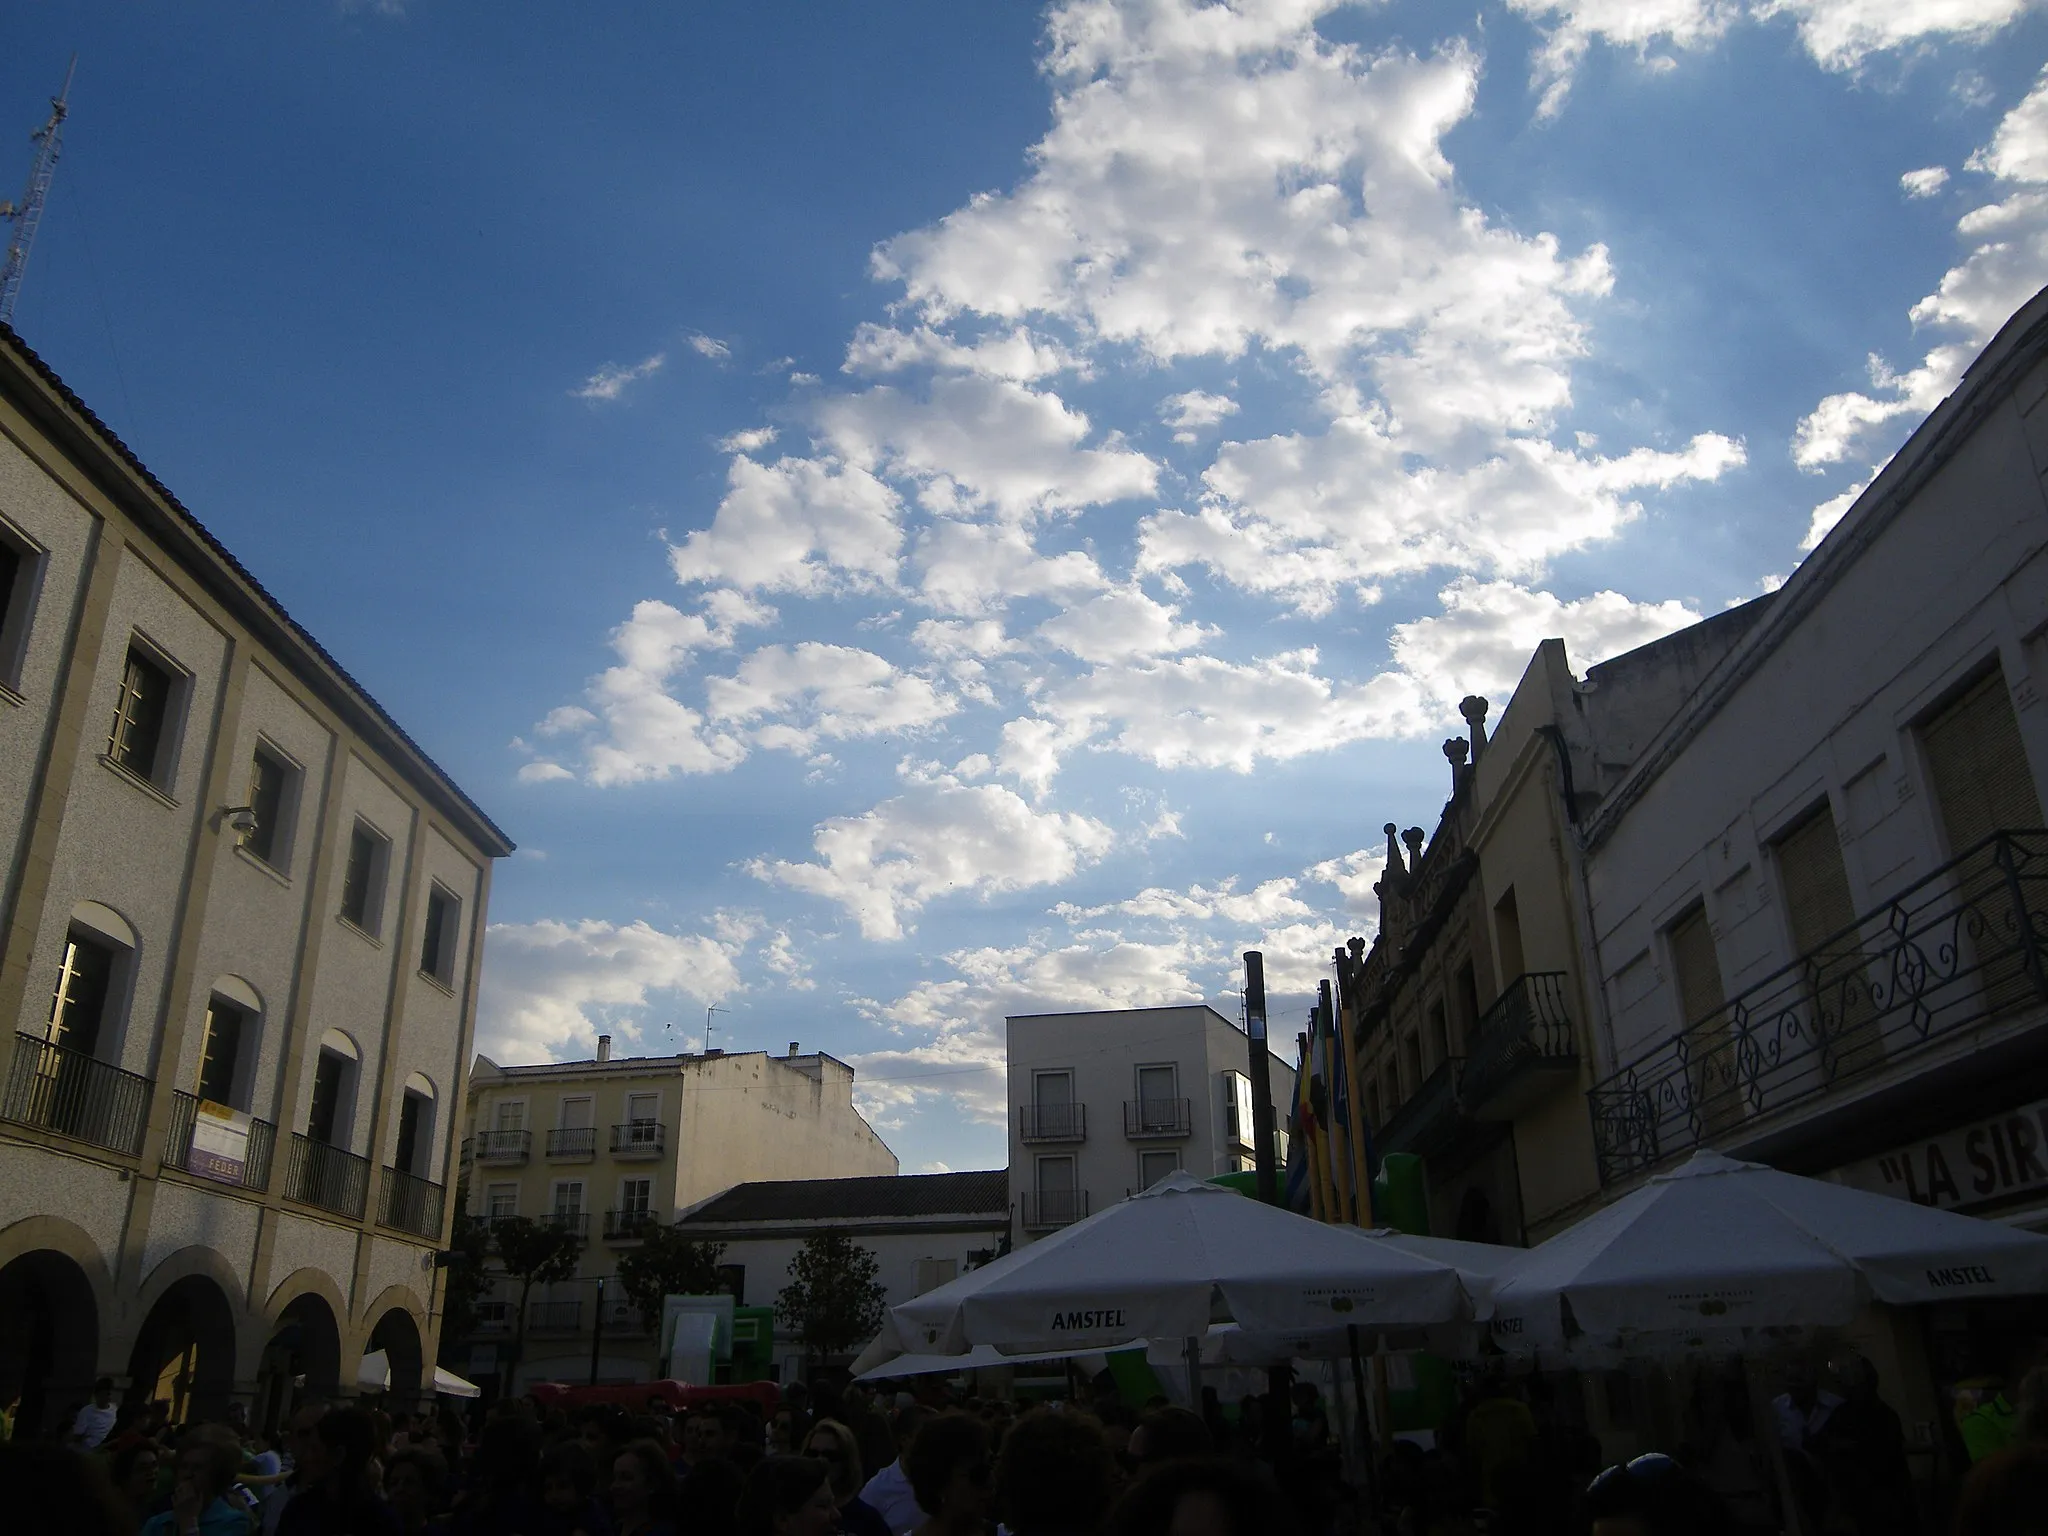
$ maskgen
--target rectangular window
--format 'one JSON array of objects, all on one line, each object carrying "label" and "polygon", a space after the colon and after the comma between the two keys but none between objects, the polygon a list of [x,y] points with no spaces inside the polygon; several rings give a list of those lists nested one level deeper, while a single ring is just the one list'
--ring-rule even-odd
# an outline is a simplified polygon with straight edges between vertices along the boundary
[{"label": "rectangular window", "polygon": [[1694,907],[1666,931],[1682,1025],[1691,1031],[1688,1059],[1689,1085],[1704,1133],[1710,1134],[1725,1128],[1739,1118],[1738,1076],[1728,1021],[1724,1013],[1725,993],[1713,936],[1703,905]]},{"label": "rectangular window", "polygon": [[425,1150],[422,1132],[427,1102],[421,1094],[407,1091],[403,1096],[394,1161],[394,1167],[403,1172],[419,1173],[420,1154]]},{"label": "rectangular window", "polygon": [[958,1258],[941,1258],[925,1257],[914,1260],[914,1294],[921,1295],[957,1278],[959,1266]]},{"label": "rectangular window", "polygon": [[420,967],[421,971],[444,984],[452,983],[461,905],[456,897],[436,885],[429,889]]},{"label": "rectangular window", "polygon": [[1400,1045],[1400,1085],[1404,1101],[1406,1096],[1414,1093],[1420,1088],[1424,1073],[1419,1037],[1415,1030],[1403,1033]]},{"label": "rectangular window", "polygon": [[562,1098],[559,1107],[559,1129],[588,1129],[594,1127],[594,1100],[589,1097]]},{"label": "rectangular window", "polygon": [[580,1181],[563,1181],[555,1184],[553,1192],[554,1212],[557,1216],[573,1216],[582,1214],[584,1209],[584,1184]]},{"label": "rectangular window", "polygon": [[485,1217],[493,1219],[509,1217],[517,1214],[518,1188],[517,1183],[495,1183],[487,1188]]},{"label": "rectangular window", "polygon": [[1526,971],[1516,892],[1510,887],[1494,906],[1495,935],[1500,967],[1500,985],[1503,990]]},{"label": "rectangular window", "polygon": [[138,646],[129,646],[106,754],[119,766],[153,783],[160,782],[160,769],[174,688],[172,673]]},{"label": "rectangular window", "polygon": [[248,803],[256,820],[255,829],[242,835],[241,845],[268,865],[282,870],[286,863],[289,845],[285,821],[291,810],[289,793],[294,771],[274,754],[258,746],[252,758]]},{"label": "rectangular window", "polygon": [[38,594],[43,563],[41,549],[7,524],[0,523],[0,685],[19,687],[32,615]]},{"label": "rectangular window", "polygon": [[340,909],[341,915],[362,932],[375,936],[379,932],[388,842],[359,820],[351,831]]},{"label": "rectangular window", "polygon": [[116,950],[74,929],[68,935],[53,998],[49,1035],[51,1043],[90,1056],[97,1053],[108,1013]]},{"label": "rectangular window", "polygon": [[308,1135],[311,1140],[329,1145],[335,1145],[342,1107],[342,1096],[348,1063],[335,1052],[322,1050],[317,1059],[309,1121]]},{"label": "rectangular window", "polygon": [[215,997],[208,1007],[197,1092],[199,1098],[227,1106],[236,1106],[235,1089],[246,1018],[242,1009]]},{"label": "rectangular window", "polygon": [[1076,1188],[1075,1158],[1068,1156],[1041,1156],[1036,1161],[1035,1173],[1037,1189],[1041,1196],[1053,1196],[1070,1195]]},{"label": "rectangular window", "polygon": [[620,1188],[620,1212],[632,1215],[641,1215],[651,1211],[652,1178],[633,1178],[622,1180]]},{"label": "rectangular window", "polygon": [[1995,669],[1947,705],[1921,728],[1921,738],[1951,856],[1960,855],[1996,830],[2040,827],[2042,818],[2037,791],[2002,672]]},{"label": "rectangular window", "polygon": [[1179,1168],[1179,1153],[1173,1150],[1143,1151],[1139,1155],[1139,1183],[1141,1189],[1147,1189]]},{"label": "rectangular window", "polygon": [[1429,1004],[1428,1014],[1429,1040],[1433,1063],[1440,1064],[1451,1057],[1451,1045],[1446,1008],[1443,1000],[1439,999]]},{"label": "rectangular window", "polygon": [[502,1101],[495,1107],[495,1128],[502,1132],[516,1132],[524,1129],[525,1112],[526,1106],[524,1101]]},{"label": "rectangular window", "polygon": [[658,1117],[659,1095],[655,1093],[635,1093],[628,1095],[626,1110],[627,1122],[633,1124],[646,1124],[654,1122]]}]

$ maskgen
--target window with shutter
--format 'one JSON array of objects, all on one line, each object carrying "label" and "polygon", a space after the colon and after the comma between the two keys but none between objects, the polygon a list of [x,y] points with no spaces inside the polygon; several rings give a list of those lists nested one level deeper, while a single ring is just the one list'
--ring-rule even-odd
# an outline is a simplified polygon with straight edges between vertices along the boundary
[{"label": "window with shutter", "polygon": [[1703,905],[1694,907],[1666,931],[1680,1011],[1689,1036],[1688,1072],[1698,1133],[1703,1139],[1739,1119],[1735,1053],[1724,1008],[1725,994],[1713,937]]},{"label": "window with shutter", "polygon": [[1855,914],[1831,807],[1824,803],[1779,840],[1774,849],[1794,952],[1804,963],[1824,1070],[1830,1080],[1874,1065],[1883,1058],[1860,933],[1854,931]]}]

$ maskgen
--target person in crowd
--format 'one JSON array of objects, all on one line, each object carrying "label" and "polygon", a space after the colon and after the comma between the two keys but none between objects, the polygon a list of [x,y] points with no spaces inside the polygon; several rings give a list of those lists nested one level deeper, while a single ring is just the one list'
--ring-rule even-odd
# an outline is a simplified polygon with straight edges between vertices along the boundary
[{"label": "person in crowd", "polygon": [[1975,1405],[1958,1420],[1958,1428],[1969,1456],[1973,1464],[2013,1444],[2020,1436],[2019,1412],[2014,1400],[2021,1384],[2035,1367],[2042,1363],[2042,1342],[2031,1338],[2022,1342],[2013,1354],[1998,1386],[1983,1393]]},{"label": "person in crowd", "polygon": [[1606,1469],[1593,1479],[1585,1494],[1585,1512],[1590,1536],[1726,1536],[1728,1525],[1725,1504],[1705,1483],[1670,1456],[1656,1451]]},{"label": "person in crowd", "polygon": [[109,1469],[114,1491],[134,1517],[138,1524],[159,1512],[158,1486],[162,1460],[159,1448],[154,1442],[137,1438],[113,1455]]},{"label": "person in crowd", "polygon": [[369,1413],[356,1407],[328,1411],[319,1418],[297,1465],[300,1486],[278,1520],[277,1536],[397,1536],[396,1522],[373,1485],[374,1428]]},{"label": "person in crowd", "polygon": [[769,1418],[767,1424],[767,1453],[771,1455],[789,1455],[795,1452],[799,1443],[798,1415],[785,1406],[776,1410]]},{"label": "person in crowd", "polygon": [[1511,1479],[1528,1466],[1537,1444],[1537,1426],[1533,1413],[1506,1377],[1489,1378],[1478,1399],[1464,1417],[1464,1453],[1482,1507],[1494,1510],[1503,1509]]},{"label": "person in crowd", "polygon": [[877,1510],[860,1499],[860,1492],[865,1482],[859,1449],[852,1431],[843,1423],[830,1419],[820,1419],[813,1425],[801,1448],[803,1456],[821,1461],[828,1467],[833,1494],[839,1511],[839,1529],[853,1536],[890,1536],[888,1524]]},{"label": "person in crowd", "polygon": [[1809,1445],[1829,1486],[1831,1505],[1858,1536],[1914,1536],[1918,1522],[1903,1425],[1897,1413],[1880,1399],[1877,1368],[1864,1356],[1850,1351],[1836,1363],[1834,1375],[1842,1400]]},{"label": "person in crowd", "polygon": [[894,1461],[899,1452],[888,1415],[877,1401],[875,1392],[864,1383],[853,1383],[843,1397],[843,1413],[840,1420],[854,1432],[858,1442],[863,1466],[871,1474]]},{"label": "person in crowd", "polygon": [[241,1464],[241,1444],[233,1430],[223,1425],[200,1425],[184,1433],[175,1453],[171,1508],[149,1518],[141,1527],[142,1536],[250,1536],[251,1516],[247,1506],[228,1497]]},{"label": "person in crowd", "polygon": [[291,1467],[285,1482],[272,1488],[259,1507],[261,1536],[275,1536],[285,1510],[303,1487],[302,1462],[309,1454],[317,1458],[319,1453],[315,1431],[319,1420],[327,1411],[325,1403],[307,1403],[297,1409],[286,1424],[285,1447],[291,1461]]},{"label": "person in crowd", "polygon": [[903,1454],[923,1424],[934,1415],[931,1409],[913,1403],[897,1408],[892,1424],[893,1459],[870,1476],[860,1493],[861,1500],[879,1512],[895,1536],[904,1536],[918,1526],[923,1518],[904,1468]]},{"label": "person in crowd", "polygon": [[2048,1445],[2022,1443],[1989,1454],[1973,1466],[1960,1491],[1953,1520],[1953,1536],[2048,1536]]},{"label": "person in crowd", "polygon": [[540,1499],[547,1518],[533,1536],[609,1536],[610,1522],[596,1496],[599,1462],[580,1439],[562,1439],[549,1446],[542,1455],[539,1470]]},{"label": "person in crowd", "polygon": [[1208,1456],[1214,1452],[1215,1444],[1208,1428],[1199,1415],[1186,1408],[1163,1406],[1150,1409],[1140,1416],[1128,1442],[1128,1457],[1133,1466],[1140,1469],[1172,1460]]},{"label": "person in crowd", "polygon": [[2017,1438],[2022,1443],[2048,1444],[2048,1366],[2037,1365],[2023,1376],[2013,1400],[2018,1421]]},{"label": "person in crowd", "polygon": [[105,1458],[89,1455],[72,1447],[34,1440],[12,1440],[0,1444],[0,1493],[4,1493],[5,1529],[41,1536],[54,1532],[66,1536],[135,1536],[137,1524],[109,1482]]},{"label": "person in crowd", "polygon": [[1263,1453],[1265,1404],[1263,1396],[1248,1393],[1239,1399],[1233,1450],[1242,1458],[1256,1458]]},{"label": "person in crowd", "polygon": [[1294,1444],[1302,1451],[1317,1451],[1328,1445],[1331,1436],[1327,1413],[1321,1401],[1319,1389],[1313,1382],[1298,1381],[1293,1384],[1291,1394],[1292,1403],[1291,1430]]},{"label": "person in crowd", "polygon": [[409,1443],[392,1452],[384,1468],[383,1484],[384,1496],[402,1536],[421,1536],[437,1528],[445,1503],[448,1480],[446,1461],[430,1444]]},{"label": "person in crowd", "polygon": [[679,1524],[689,1535],[722,1536],[732,1529],[745,1479],[735,1460],[736,1439],[727,1420],[710,1409],[701,1409],[684,1421],[682,1432],[684,1455],[676,1464],[680,1474],[678,1489]]},{"label": "person in crowd", "polygon": [[[619,1536],[677,1536],[677,1487],[667,1458],[658,1444],[648,1439],[637,1439],[624,1446],[614,1459],[609,1494],[613,1526]],[[691,1536],[703,1527],[692,1523]]]},{"label": "person in crowd", "polygon": [[91,1401],[79,1409],[73,1421],[70,1433],[70,1444],[85,1451],[94,1449],[107,1439],[114,1427],[118,1414],[113,1402],[114,1383],[111,1377],[103,1376],[95,1382]]},{"label": "person in crowd", "polygon": [[990,1508],[992,1489],[989,1434],[985,1426],[965,1413],[950,1410],[925,1421],[902,1458],[904,1471],[924,1518],[916,1528],[921,1536],[981,1536]]},{"label": "person in crowd", "polygon": [[1012,1536],[1083,1536],[1097,1529],[1121,1483],[1121,1472],[1106,1436],[1093,1420],[1085,1415],[1039,1409],[1022,1415],[1004,1434],[993,1472],[996,1512]]},{"label": "person in crowd", "polygon": [[822,1536],[839,1529],[839,1503],[832,1484],[830,1467],[823,1461],[807,1456],[770,1455],[762,1459],[748,1474],[737,1512],[737,1528],[741,1536]]},{"label": "person in crowd", "polygon": [[1293,1528],[1268,1487],[1241,1465],[1214,1457],[1168,1462],[1146,1470],[1119,1501],[1108,1522],[1112,1536],[1276,1536]]},{"label": "person in crowd", "polygon": [[541,1437],[537,1424],[517,1410],[495,1414],[486,1424],[471,1461],[467,1495],[455,1511],[450,1528],[459,1536],[527,1536],[544,1522],[535,1487],[541,1452]]}]

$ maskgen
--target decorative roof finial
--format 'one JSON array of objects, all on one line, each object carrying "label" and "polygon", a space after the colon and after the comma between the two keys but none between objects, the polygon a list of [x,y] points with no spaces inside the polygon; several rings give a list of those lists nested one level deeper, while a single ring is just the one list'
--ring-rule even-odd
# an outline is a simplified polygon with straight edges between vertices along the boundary
[{"label": "decorative roof finial", "polygon": [[1488,701],[1483,697],[1472,695],[1462,699],[1458,705],[1461,716],[1467,721],[1470,733],[1472,762],[1476,765],[1484,752],[1487,742],[1485,727],[1489,706]]},{"label": "decorative roof finial", "polygon": [[1402,858],[1398,836],[1397,824],[1389,821],[1383,829],[1387,839],[1386,873],[1397,879],[1407,873],[1407,868]]}]

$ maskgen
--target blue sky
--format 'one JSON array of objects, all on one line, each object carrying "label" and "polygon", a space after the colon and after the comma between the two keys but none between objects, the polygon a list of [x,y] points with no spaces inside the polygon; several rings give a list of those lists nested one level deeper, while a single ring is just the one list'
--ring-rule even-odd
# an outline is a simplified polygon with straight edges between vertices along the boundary
[{"label": "blue sky", "polygon": [[16,326],[523,845],[495,887],[481,1043],[506,1060],[698,1044],[713,1004],[722,1047],[824,1047],[861,1068],[862,1100],[910,1170],[1000,1163],[1004,1013],[1209,999],[1234,1014],[1238,952],[1255,944],[1298,1009],[1334,943],[1371,930],[1381,824],[1432,825],[1449,783],[1438,747],[1467,691],[1503,704],[1536,640],[1562,634],[1580,668],[1758,593],[1783,576],[2048,270],[2048,22],[2023,0],[1524,0],[1474,7],[1286,0],[543,7],[457,3],[18,7],[0,63],[0,189],[26,175],[29,134],[74,49],[81,56],[65,153]]}]

